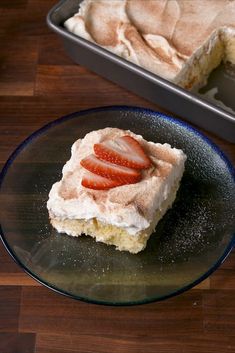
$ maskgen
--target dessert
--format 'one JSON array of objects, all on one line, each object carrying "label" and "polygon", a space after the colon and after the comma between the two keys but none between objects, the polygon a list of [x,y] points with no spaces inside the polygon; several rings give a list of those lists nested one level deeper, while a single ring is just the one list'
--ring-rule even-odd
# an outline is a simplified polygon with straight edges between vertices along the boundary
[{"label": "dessert", "polygon": [[78,13],[63,23],[67,30],[112,52],[137,65],[185,88],[191,89],[204,84],[210,72],[223,61],[235,64],[235,0],[111,0],[83,0],[80,4]]},{"label": "dessert", "polygon": [[47,204],[51,223],[59,232],[63,232],[73,236],[79,236],[83,234],[90,235],[98,241],[108,244],[115,245],[117,249],[137,253],[145,248],[147,241],[159,221],[174,202],[181,178],[183,174],[186,157],[182,150],[176,149],[167,144],[148,142],[141,136],[128,131],[115,128],[107,128],[90,132],[82,139],[77,140],[72,146],[71,157],[64,166],[62,178],[52,186]]}]

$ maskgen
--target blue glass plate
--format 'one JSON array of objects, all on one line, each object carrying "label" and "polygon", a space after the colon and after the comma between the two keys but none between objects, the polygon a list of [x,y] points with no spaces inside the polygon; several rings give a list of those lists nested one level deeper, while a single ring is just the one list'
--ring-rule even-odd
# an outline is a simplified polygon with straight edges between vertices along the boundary
[{"label": "blue glass plate", "polygon": [[[78,299],[101,304],[120,305],[140,304],[168,298],[194,286],[206,278],[222,263],[234,245],[235,211],[235,185],[233,168],[221,151],[205,137],[184,123],[154,111],[131,107],[105,107],[75,113],[52,122],[30,136],[16,149],[2,170],[0,196],[1,208],[0,212],[2,241],[9,252],[21,267],[30,275],[46,286],[62,294]],[[156,232],[152,235],[145,250],[137,255],[116,251],[114,247],[99,243],[88,237],[75,238],[57,233],[50,225],[46,205],[49,191],[53,183],[60,179],[62,167],[70,157],[70,148],[74,141],[85,136],[88,132],[107,127],[117,127],[123,129],[129,129],[135,133],[143,135],[145,139],[156,142],[167,143],[184,150],[188,157],[185,171],[176,201],[157,226]]]}]

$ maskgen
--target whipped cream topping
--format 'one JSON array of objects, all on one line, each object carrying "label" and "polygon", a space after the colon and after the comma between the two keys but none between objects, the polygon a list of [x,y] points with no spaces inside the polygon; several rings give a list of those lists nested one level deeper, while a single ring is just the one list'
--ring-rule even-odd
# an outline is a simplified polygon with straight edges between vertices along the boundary
[{"label": "whipped cream topping", "polygon": [[[183,174],[186,157],[182,150],[173,148],[168,144],[163,144],[148,142],[141,136],[135,134],[130,131],[126,131],[115,128],[105,128],[105,129],[94,131],[89,133],[82,139],[77,140],[73,145],[71,151],[71,158],[64,166],[62,171],[63,175],[61,180],[53,185],[49,195],[49,199],[47,205],[51,217],[55,217],[61,220],[70,219],[83,219],[87,220],[95,218],[106,224],[109,224],[124,228],[129,234],[134,235],[147,228],[148,228],[155,215],[157,210],[161,209],[161,205],[169,195],[174,184]],[[146,152],[152,161],[153,166],[142,172],[142,177],[141,181],[135,184],[125,185],[106,190],[94,190],[83,187],[81,182],[85,169],[80,166],[80,160],[93,153],[94,144],[119,137],[125,135],[130,135],[140,142]]]},{"label": "whipped cream topping", "polygon": [[192,57],[198,58],[198,48],[201,55],[207,55],[211,36],[216,32],[216,38],[224,43],[224,51],[222,59],[235,63],[234,41],[235,21],[235,0],[158,0],[83,0],[77,14],[67,20],[64,24],[67,29],[75,34],[93,42],[130,61],[152,72],[176,83],[181,84],[181,71],[187,72],[186,67],[193,62]]}]

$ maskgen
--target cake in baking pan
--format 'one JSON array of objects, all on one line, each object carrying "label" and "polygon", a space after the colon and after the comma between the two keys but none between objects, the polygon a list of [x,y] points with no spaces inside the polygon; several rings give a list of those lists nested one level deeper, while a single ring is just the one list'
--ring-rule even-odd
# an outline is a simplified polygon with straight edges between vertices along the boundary
[{"label": "cake in baking pan", "polygon": [[200,86],[205,83],[209,73],[223,61],[235,64],[235,0],[83,0],[79,6],[78,12],[64,23],[67,30],[98,45],[147,70],[187,89],[191,89]]}]

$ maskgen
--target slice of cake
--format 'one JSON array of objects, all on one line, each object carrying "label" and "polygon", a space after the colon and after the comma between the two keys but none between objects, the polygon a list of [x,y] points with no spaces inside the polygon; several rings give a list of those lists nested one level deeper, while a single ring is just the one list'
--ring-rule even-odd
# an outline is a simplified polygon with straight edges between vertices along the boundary
[{"label": "slice of cake", "polygon": [[58,231],[73,236],[88,235],[103,243],[115,245],[118,250],[125,250],[133,253],[137,253],[145,248],[147,241],[159,221],[174,202],[184,170],[184,165],[186,157],[183,151],[172,147],[168,144],[163,144],[148,142],[141,136],[128,131],[124,131],[116,128],[107,128],[91,132],[82,139],[77,140],[73,145],[71,159],[64,165],[62,179],[54,184],[49,194],[49,199],[47,203],[51,223]]},{"label": "slice of cake", "polygon": [[235,65],[235,0],[111,0],[84,0],[80,3],[79,12],[67,20],[64,24],[67,30],[96,44],[140,66],[145,69],[188,89],[204,84],[210,72],[223,61],[228,61]]}]

